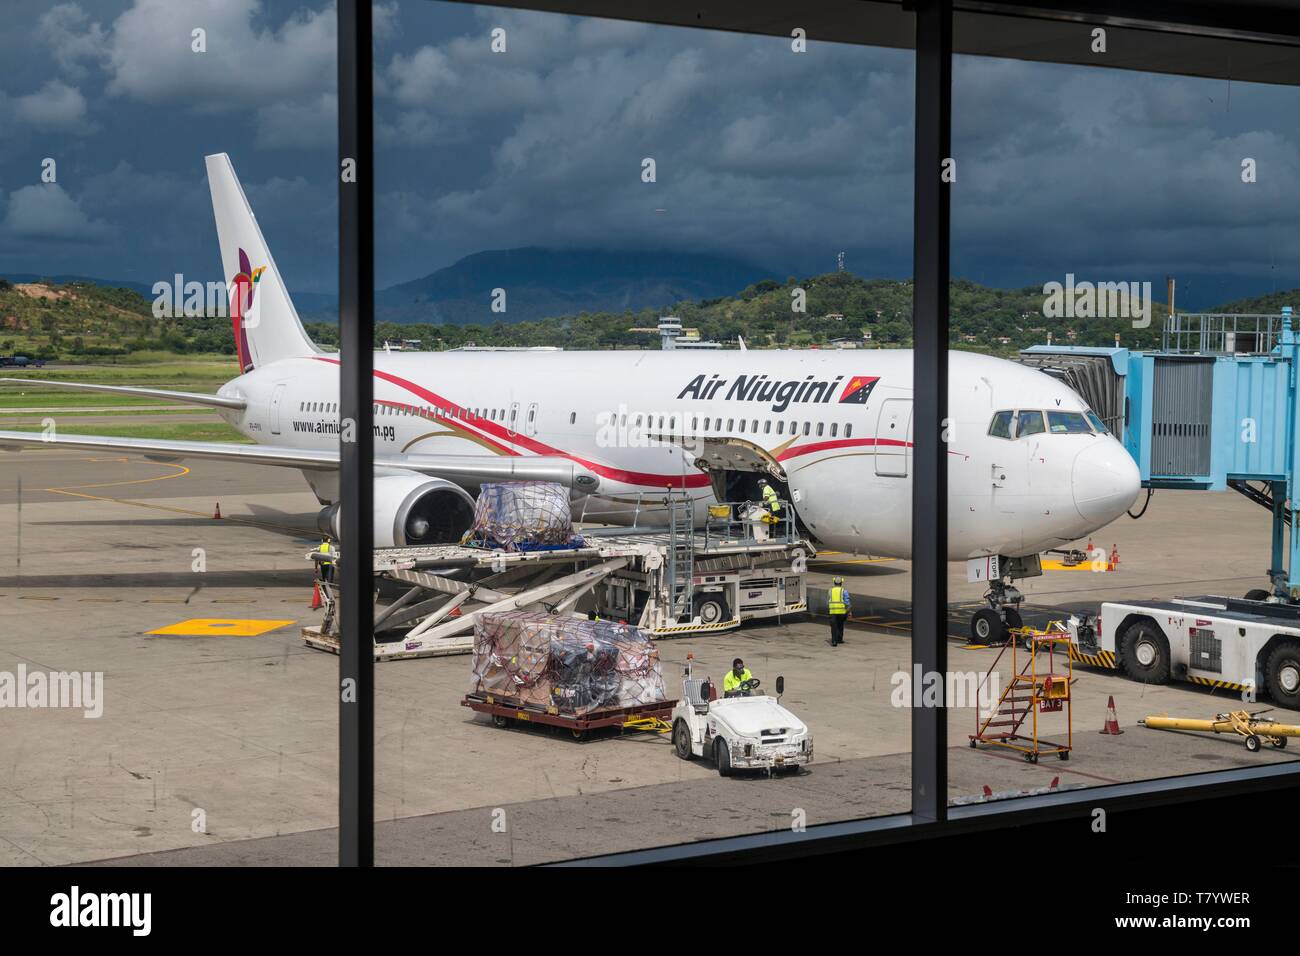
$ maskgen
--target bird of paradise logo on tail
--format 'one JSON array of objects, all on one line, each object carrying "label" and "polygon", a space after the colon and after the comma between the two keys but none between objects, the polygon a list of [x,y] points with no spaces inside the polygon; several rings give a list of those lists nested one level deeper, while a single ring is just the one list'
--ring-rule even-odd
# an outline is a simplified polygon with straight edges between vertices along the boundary
[{"label": "bird of paradise logo on tail", "polygon": [[241,374],[252,371],[253,365],[246,329],[256,327],[257,316],[252,312],[257,285],[266,267],[261,265],[254,270],[245,251],[240,247],[239,252],[240,272],[230,280],[228,295],[230,301],[234,338]]}]

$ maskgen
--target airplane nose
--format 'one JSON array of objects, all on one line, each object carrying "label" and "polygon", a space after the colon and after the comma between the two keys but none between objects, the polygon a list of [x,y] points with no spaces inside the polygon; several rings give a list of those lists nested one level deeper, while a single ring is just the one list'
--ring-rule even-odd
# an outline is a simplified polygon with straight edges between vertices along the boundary
[{"label": "airplane nose", "polygon": [[1072,488],[1077,510],[1086,519],[1097,522],[1099,526],[1112,520],[1131,508],[1140,491],[1141,483],[1139,470],[1128,452],[1115,439],[1104,439],[1093,443],[1079,453],[1073,467]]}]

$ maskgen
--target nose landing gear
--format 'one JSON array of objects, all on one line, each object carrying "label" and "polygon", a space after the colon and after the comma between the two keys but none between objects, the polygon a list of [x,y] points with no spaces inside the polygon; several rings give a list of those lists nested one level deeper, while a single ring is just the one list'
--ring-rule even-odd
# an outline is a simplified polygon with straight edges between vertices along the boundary
[{"label": "nose landing gear", "polygon": [[972,616],[970,623],[971,643],[983,645],[1006,642],[1010,631],[1024,626],[1019,608],[1024,595],[1016,588],[1000,579],[990,582],[990,590],[983,596],[989,606],[976,611]]}]

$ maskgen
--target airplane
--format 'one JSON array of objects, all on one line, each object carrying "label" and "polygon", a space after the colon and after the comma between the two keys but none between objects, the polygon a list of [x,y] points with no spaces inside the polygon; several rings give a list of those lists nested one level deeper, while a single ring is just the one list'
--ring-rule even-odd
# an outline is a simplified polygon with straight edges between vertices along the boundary
[{"label": "airplane", "polygon": [[[458,542],[472,521],[476,492],[482,483],[509,480],[553,480],[570,488],[575,514],[610,525],[645,519],[668,490],[691,497],[698,522],[712,503],[756,499],[759,479],[769,480],[816,544],[838,551],[910,558],[913,381],[911,350],[479,351],[426,353],[381,351],[374,354],[374,545],[386,547]],[[955,351],[949,354],[950,412],[947,425],[949,561],[967,561],[969,580],[988,580],[987,607],[976,614],[971,631],[984,640],[1019,624],[1017,578],[1040,573],[1038,554],[1090,535],[1131,508],[1141,488],[1138,468],[1128,453],[1076,391],[1042,372],[999,358]],[[339,486],[339,356],[319,349],[306,334],[227,154],[205,157],[240,373],[212,395],[130,386],[43,382],[60,387],[158,398],[210,407],[254,445],[0,431],[0,450],[47,444],[140,455],[153,460],[210,459],[298,468],[319,500],[321,531],[338,538]]]}]

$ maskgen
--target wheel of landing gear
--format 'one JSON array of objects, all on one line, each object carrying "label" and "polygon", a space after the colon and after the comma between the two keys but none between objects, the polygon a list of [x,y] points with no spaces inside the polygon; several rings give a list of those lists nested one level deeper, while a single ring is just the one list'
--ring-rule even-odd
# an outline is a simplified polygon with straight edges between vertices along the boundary
[{"label": "wheel of landing gear", "polygon": [[[1023,626],[1023,620],[1021,615],[1017,608],[1013,607],[1006,607],[1004,610],[1006,632],[1009,636]],[[1016,634],[1015,639],[1018,647],[1027,649],[1031,646],[1029,639]]]},{"label": "wheel of landing gear", "polygon": [[1253,734],[1246,737],[1245,742],[1246,749],[1252,753],[1260,751],[1261,746],[1261,742],[1258,736]]},{"label": "wheel of landing gear", "polygon": [[990,608],[983,608],[973,614],[970,623],[970,630],[972,638],[972,643],[985,645],[1002,640],[1006,633],[1004,624],[1000,615],[994,610]]}]

